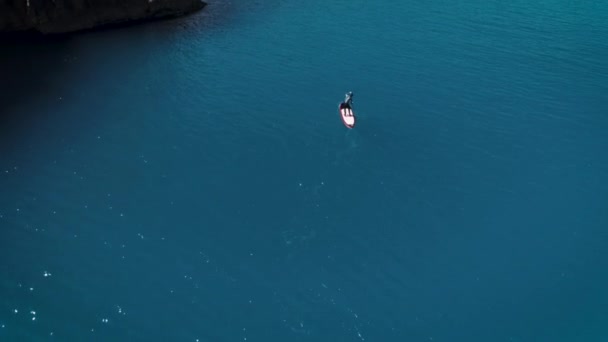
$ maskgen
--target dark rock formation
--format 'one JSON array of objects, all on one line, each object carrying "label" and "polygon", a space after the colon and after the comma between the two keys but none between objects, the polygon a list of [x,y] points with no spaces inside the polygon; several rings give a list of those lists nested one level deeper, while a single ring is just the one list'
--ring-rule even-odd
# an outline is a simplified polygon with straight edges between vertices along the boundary
[{"label": "dark rock formation", "polygon": [[0,0],[0,32],[25,31],[38,31],[42,33],[62,33],[94,28],[114,24],[119,24],[136,21],[181,16],[201,9],[207,4],[200,0]]}]

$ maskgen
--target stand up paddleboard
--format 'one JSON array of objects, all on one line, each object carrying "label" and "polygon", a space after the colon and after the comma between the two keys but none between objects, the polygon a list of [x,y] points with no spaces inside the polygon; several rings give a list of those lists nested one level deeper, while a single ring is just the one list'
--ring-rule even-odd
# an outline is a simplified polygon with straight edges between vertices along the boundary
[{"label": "stand up paddleboard", "polygon": [[351,107],[347,104],[343,102],[339,104],[339,112],[341,117],[344,124],[347,128],[351,129],[354,127],[355,123],[355,118],[354,113]]}]

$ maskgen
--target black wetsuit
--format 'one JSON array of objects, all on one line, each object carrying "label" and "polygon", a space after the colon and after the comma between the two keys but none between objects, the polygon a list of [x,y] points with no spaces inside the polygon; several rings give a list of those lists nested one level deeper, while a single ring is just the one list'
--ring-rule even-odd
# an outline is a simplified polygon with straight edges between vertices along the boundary
[{"label": "black wetsuit", "polygon": [[350,107],[352,107],[352,100],[353,94],[354,93],[350,92],[346,94],[345,97],[344,103]]}]

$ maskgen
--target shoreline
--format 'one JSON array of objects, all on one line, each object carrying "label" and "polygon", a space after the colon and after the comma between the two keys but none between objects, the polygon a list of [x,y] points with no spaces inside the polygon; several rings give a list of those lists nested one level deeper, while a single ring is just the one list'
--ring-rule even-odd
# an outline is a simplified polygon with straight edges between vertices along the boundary
[{"label": "shoreline", "polygon": [[152,21],[183,17],[199,11],[206,7],[207,3],[201,0],[98,0],[89,1],[81,0],[57,0],[50,4],[43,0],[24,0],[23,2],[0,5],[0,38],[21,37],[40,37],[67,34],[76,32],[121,27],[140,24]]}]

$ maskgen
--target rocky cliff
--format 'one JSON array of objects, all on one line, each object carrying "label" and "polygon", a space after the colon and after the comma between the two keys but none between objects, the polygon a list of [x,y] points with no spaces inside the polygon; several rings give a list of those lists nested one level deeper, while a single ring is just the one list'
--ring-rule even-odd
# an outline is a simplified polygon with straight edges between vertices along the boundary
[{"label": "rocky cliff", "polygon": [[200,0],[0,0],[0,32],[23,31],[38,31],[42,33],[62,33],[87,29],[114,24],[120,24],[135,21],[180,16],[202,9],[207,4]]}]

